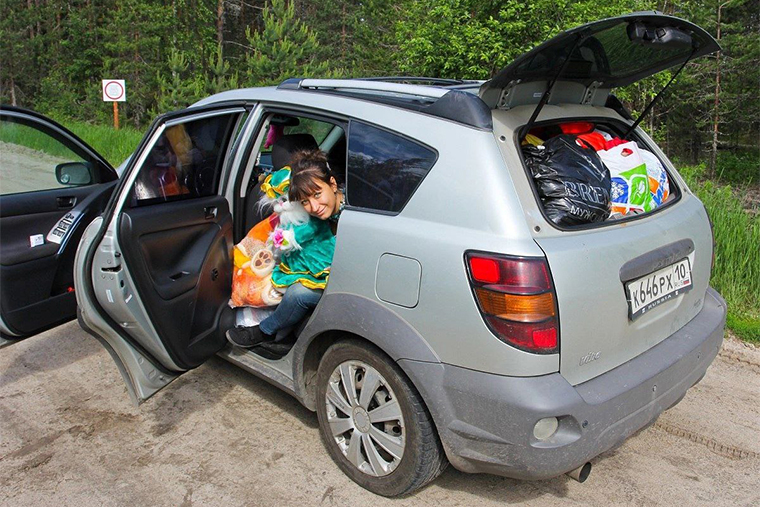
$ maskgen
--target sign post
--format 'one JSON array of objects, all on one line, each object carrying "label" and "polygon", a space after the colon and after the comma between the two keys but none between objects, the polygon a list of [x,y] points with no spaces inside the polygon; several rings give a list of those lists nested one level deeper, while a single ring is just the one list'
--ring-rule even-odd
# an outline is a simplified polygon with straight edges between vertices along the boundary
[{"label": "sign post", "polygon": [[113,102],[114,127],[117,131],[119,127],[118,102],[126,102],[126,89],[124,80],[108,79],[104,79],[102,82],[103,101],[108,102]]}]

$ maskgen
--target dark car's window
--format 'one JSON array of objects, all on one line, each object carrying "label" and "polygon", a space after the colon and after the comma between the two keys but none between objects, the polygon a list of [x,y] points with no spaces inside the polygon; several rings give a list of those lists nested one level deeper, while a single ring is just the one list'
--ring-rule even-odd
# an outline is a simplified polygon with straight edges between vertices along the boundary
[{"label": "dark car's window", "polygon": [[163,202],[209,196],[217,193],[219,178],[227,151],[229,140],[237,114],[225,114],[201,119],[167,127],[150,151],[141,169],[134,186],[133,204],[138,206]]},{"label": "dark car's window", "polygon": [[434,151],[399,135],[355,121],[350,124],[349,134],[347,182],[346,194],[348,205],[382,211],[398,212],[402,209],[417,187],[436,161],[437,156]]}]

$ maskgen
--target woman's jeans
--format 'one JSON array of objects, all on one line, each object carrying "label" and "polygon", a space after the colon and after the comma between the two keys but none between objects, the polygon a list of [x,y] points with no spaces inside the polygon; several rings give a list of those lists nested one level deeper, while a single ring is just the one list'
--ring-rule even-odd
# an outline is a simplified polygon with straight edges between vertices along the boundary
[{"label": "woman's jeans", "polygon": [[270,335],[276,335],[278,331],[292,327],[299,323],[308,312],[316,306],[323,292],[321,289],[309,289],[298,282],[288,287],[281,301],[272,314],[260,323],[260,330],[264,333]]}]

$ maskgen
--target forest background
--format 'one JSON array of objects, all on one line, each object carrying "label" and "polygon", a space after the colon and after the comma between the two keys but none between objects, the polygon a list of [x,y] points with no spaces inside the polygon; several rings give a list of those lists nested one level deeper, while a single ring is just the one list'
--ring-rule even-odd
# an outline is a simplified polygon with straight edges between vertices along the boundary
[{"label": "forest background", "polygon": [[[629,12],[654,9],[692,21],[710,32],[724,48],[721,53],[690,62],[641,124],[675,162],[707,207],[716,228],[716,261],[712,282],[729,302],[729,327],[746,340],[760,341],[760,0],[684,0],[680,2],[640,0],[331,0],[0,0],[0,102],[33,109],[57,119],[86,139],[116,165],[135,148],[145,127],[159,113],[180,109],[207,95],[231,88],[277,84],[288,77],[422,76],[487,80],[517,56],[563,30],[592,21]],[[636,117],[672,76],[665,72],[615,92]],[[116,135],[110,130],[112,107],[101,99],[101,82],[103,78],[127,80],[127,102],[120,104],[123,129]]]}]

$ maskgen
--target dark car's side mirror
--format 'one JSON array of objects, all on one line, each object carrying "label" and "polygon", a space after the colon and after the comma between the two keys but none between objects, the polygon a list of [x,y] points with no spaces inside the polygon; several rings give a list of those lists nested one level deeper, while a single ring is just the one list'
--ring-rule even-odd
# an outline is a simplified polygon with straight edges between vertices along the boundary
[{"label": "dark car's side mirror", "polygon": [[627,25],[627,33],[630,41],[639,44],[672,49],[683,48],[691,48],[692,44],[692,37],[687,33],[675,27],[658,27],[645,24],[641,22],[634,22]]},{"label": "dark car's side mirror", "polygon": [[94,181],[92,167],[88,162],[65,162],[57,165],[55,169],[57,181],[61,184],[71,186],[82,186],[92,184]]}]

